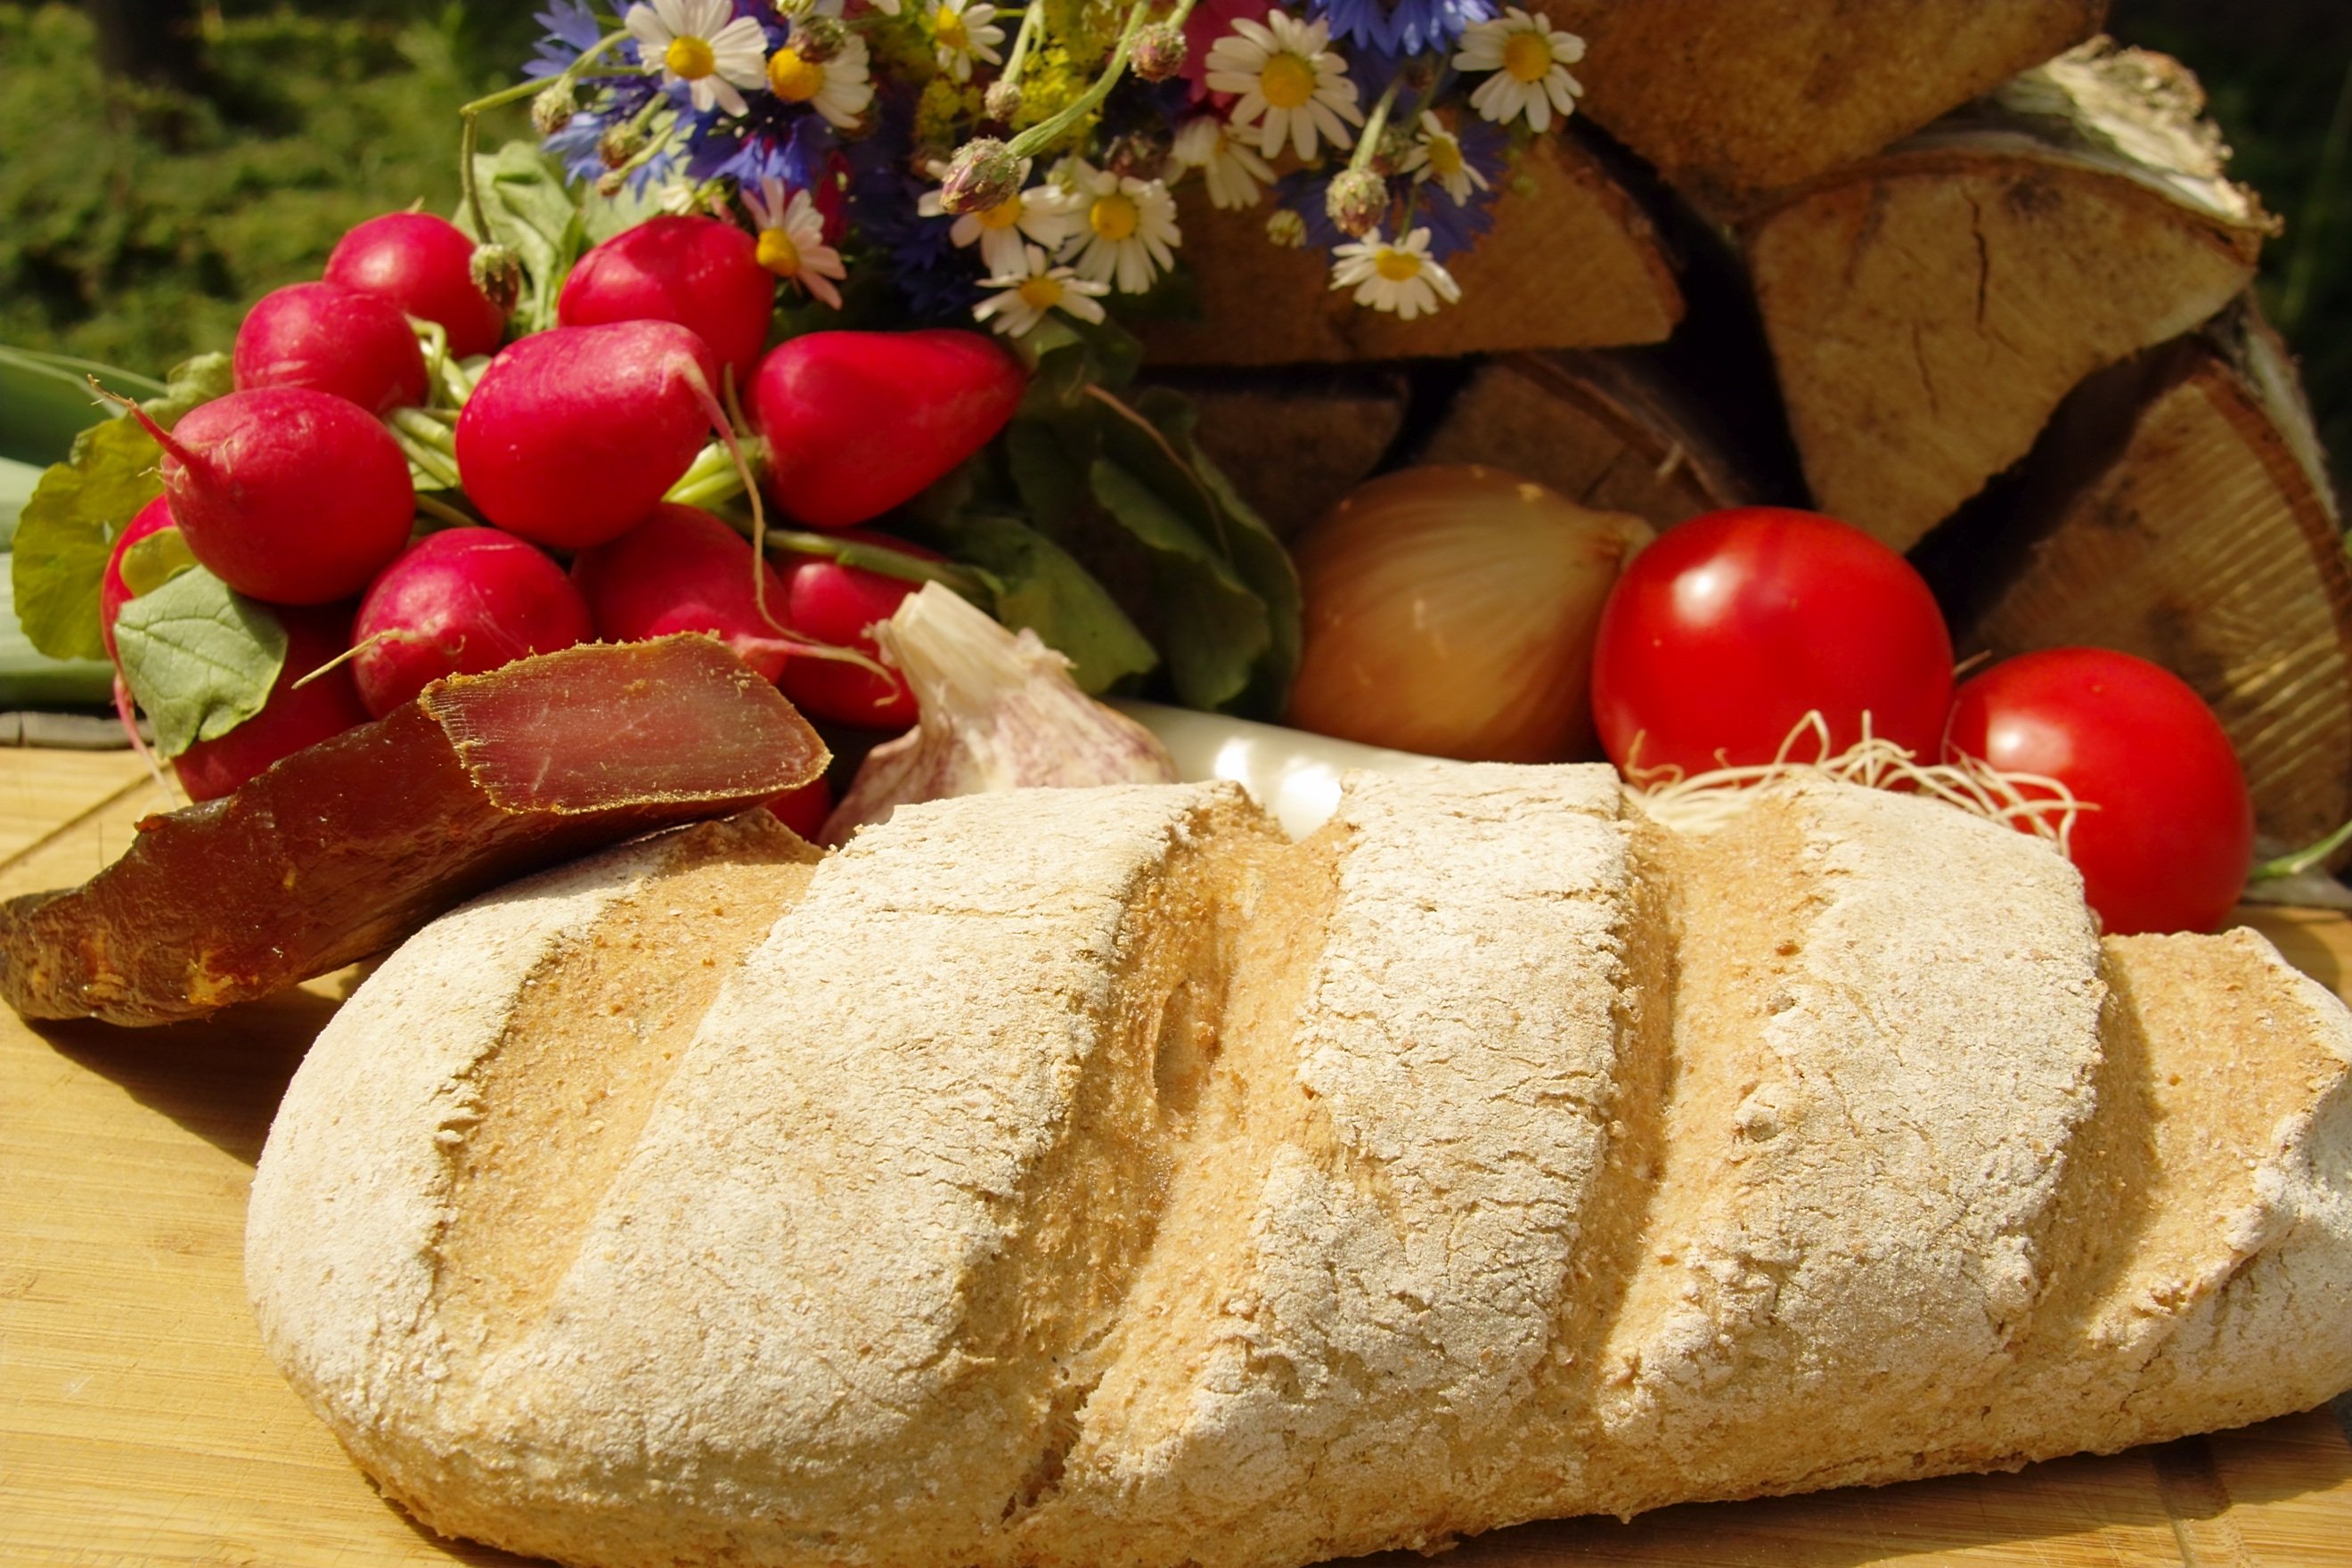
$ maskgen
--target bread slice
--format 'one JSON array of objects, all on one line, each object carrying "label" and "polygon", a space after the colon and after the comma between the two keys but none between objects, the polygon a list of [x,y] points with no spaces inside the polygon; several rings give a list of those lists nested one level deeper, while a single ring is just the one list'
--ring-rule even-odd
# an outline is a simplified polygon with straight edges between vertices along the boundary
[{"label": "bread slice", "polygon": [[2253,937],[2097,940],[2070,868],[2042,844],[1923,800],[1826,784],[1772,792],[1713,833],[1674,833],[1625,805],[1609,769],[1468,766],[1350,781],[1331,825],[1290,845],[1229,785],[1017,792],[907,809],[821,863],[744,824],[659,838],[461,910],[403,950],[343,1008],[291,1087],[256,1183],[248,1273],[272,1353],[373,1475],[435,1527],[577,1563],[1278,1565],[1453,1537],[1523,1519],[2013,1465],[2308,1407],[2352,1381],[2352,1016]]}]

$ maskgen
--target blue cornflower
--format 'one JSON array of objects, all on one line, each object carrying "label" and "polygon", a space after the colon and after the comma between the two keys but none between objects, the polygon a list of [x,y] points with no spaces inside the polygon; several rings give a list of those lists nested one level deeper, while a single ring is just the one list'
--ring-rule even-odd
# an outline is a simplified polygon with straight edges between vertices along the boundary
[{"label": "blue cornflower", "polygon": [[586,0],[550,0],[547,9],[533,14],[533,19],[545,30],[546,36],[536,44],[536,57],[523,66],[525,77],[537,79],[559,75],[571,68],[583,52],[596,44],[604,35],[604,26]]},{"label": "blue cornflower", "polygon": [[981,295],[980,279],[968,256],[957,249],[950,235],[956,219],[950,216],[926,217],[918,211],[921,197],[932,185],[907,171],[911,151],[911,103],[901,94],[880,101],[877,133],[848,143],[845,149],[851,173],[847,199],[853,224],[860,237],[882,255],[894,281],[916,321],[936,323],[966,323]]},{"label": "blue cornflower", "polygon": [[1393,55],[1412,55],[1449,47],[1470,24],[1491,19],[1497,14],[1490,0],[1308,0],[1307,16],[1327,18],[1333,37]]}]

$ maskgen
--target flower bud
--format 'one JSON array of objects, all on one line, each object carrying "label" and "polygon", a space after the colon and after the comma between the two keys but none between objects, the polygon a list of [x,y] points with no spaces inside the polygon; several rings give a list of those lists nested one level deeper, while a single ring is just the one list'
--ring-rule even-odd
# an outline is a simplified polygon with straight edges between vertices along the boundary
[{"label": "flower bud", "polygon": [[837,19],[822,16],[812,16],[796,22],[792,31],[793,46],[803,60],[814,64],[831,59],[840,52],[849,37],[848,29]]},{"label": "flower bud", "polygon": [[646,138],[643,128],[632,120],[616,122],[605,130],[599,138],[596,148],[599,160],[607,170],[621,170],[627,166],[646,145]]},{"label": "flower bud", "polygon": [[618,198],[626,188],[627,179],[625,171],[618,169],[605,171],[595,182],[594,188],[600,196],[609,200]]},{"label": "flower bud", "polygon": [[984,111],[988,118],[1002,122],[1011,122],[1021,111],[1024,97],[1016,82],[1000,79],[987,88],[983,101]]},{"label": "flower bud", "polygon": [[554,135],[569,123],[577,109],[576,93],[569,79],[561,78],[532,99],[530,112],[533,128],[541,138]]},{"label": "flower bud", "polygon": [[946,213],[958,214],[983,211],[996,206],[1018,195],[1022,178],[1022,162],[1013,157],[1006,143],[994,138],[978,138],[965,143],[954,155],[941,187],[941,205]]},{"label": "flower bud", "polygon": [[1287,208],[1280,208],[1270,216],[1265,226],[1267,238],[1272,243],[1284,248],[1297,248],[1303,247],[1307,237],[1307,226],[1301,214]]},{"label": "flower bud", "polygon": [[471,254],[469,268],[473,283],[502,315],[511,312],[519,301],[524,279],[520,256],[510,247],[494,241],[478,245]]},{"label": "flower bud", "polygon": [[1378,226],[1388,205],[1389,194],[1386,181],[1369,170],[1350,168],[1335,176],[1327,191],[1326,210],[1334,225],[1351,237],[1360,237]]},{"label": "flower bud", "polygon": [[1189,55],[1189,42],[1181,26],[1168,21],[1147,26],[1137,35],[1129,60],[1134,72],[1145,81],[1160,82],[1181,71]]}]

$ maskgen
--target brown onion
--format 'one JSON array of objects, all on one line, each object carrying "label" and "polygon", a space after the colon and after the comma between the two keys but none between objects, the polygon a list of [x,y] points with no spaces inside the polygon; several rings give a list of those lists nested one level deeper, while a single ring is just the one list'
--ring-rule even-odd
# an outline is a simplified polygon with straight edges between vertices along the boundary
[{"label": "brown onion", "polygon": [[1424,467],[1387,475],[1361,486],[1304,535],[1296,552],[1305,598],[1304,651],[1286,717],[1297,727],[1368,744],[1466,760],[1557,762],[1596,754],[1588,686],[1597,618],[1623,563],[1654,535],[1646,521],[1629,514],[1591,510],[1533,482],[1482,467]]}]

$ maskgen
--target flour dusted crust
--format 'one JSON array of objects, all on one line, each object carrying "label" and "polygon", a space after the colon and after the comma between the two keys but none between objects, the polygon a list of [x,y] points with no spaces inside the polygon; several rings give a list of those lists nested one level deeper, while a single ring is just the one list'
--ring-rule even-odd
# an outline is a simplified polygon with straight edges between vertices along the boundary
[{"label": "flour dusted crust", "polygon": [[1779,791],[1711,834],[1673,833],[1624,805],[1607,768],[1468,766],[1352,781],[1330,826],[1288,845],[1228,785],[980,795],[904,811],[823,861],[760,816],[662,837],[468,906],[402,949],[337,1016],[291,1087],[255,1184],[247,1273],[272,1354],[373,1475],[436,1528],[577,1563],[1273,1565],[1445,1539],[1532,1517],[1896,1479],[2137,1443],[2309,1406],[2352,1382],[2352,1018],[2255,937],[2097,939],[2065,864],[2039,843],[1927,802],[1831,785]]}]

